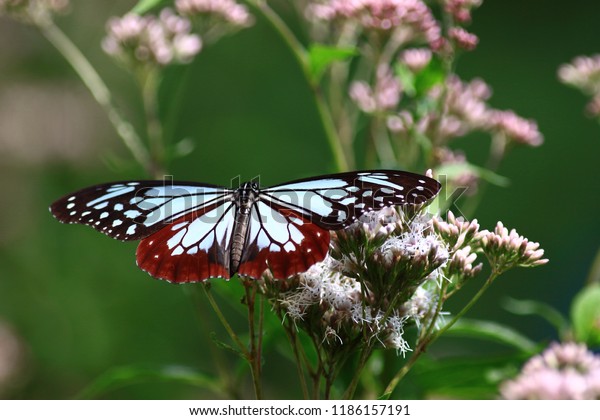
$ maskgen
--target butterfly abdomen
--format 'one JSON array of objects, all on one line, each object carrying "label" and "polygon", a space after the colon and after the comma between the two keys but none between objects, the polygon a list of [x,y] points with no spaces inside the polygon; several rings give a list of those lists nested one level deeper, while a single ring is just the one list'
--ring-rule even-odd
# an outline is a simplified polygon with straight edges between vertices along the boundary
[{"label": "butterfly abdomen", "polygon": [[257,185],[255,183],[247,182],[236,192],[234,199],[236,206],[236,211],[231,243],[230,264],[229,266],[230,276],[233,276],[238,270],[247,239],[252,206],[258,197]]}]

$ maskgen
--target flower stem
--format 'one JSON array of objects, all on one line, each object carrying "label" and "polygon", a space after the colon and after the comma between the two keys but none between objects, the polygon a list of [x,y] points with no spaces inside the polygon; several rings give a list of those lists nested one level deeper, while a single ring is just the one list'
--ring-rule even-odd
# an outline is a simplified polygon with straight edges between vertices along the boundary
[{"label": "flower stem", "polygon": [[[303,361],[300,354],[298,342],[296,333],[292,324],[290,323],[284,323],[284,331],[285,331],[293,351],[294,357],[296,362],[296,366],[302,392],[304,399],[309,399],[309,392],[308,388],[302,367]],[[310,374],[310,366],[306,365],[307,369]]]},{"label": "flower stem", "polygon": [[[488,160],[485,166],[485,169],[492,172],[496,172],[506,154],[508,144],[505,134],[499,133],[492,135]],[[486,191],[489,186],[489,182],[484,182],[479,186],[477,194],[469,198],[463,206],[463,213],[469,218],[474,214],[481,201]]]},{"label": "flower stem", "polygon": [[223,314],[209,289],[210,285],[208,284],[203,284],[202,286],[209,303],[215,312],[221,323],[229,335],[231,339],[235,342],[239,350],[244,356],[248,360],[250,359],[250,355],[244,344],[243,344],[239,338],[235,333]]},{"label": "flower stem", "polygon": [[126,120],[115,106],[112,97],[108,88],[94,68],[82,53],[75,45],[54,23],[50,18],[40,18],[35,21],[36,26],[54,47],[58,50],[79,76],[100,106],[103,108],[116,131],[137,162],[149,173],[156,176],[157,172],[156,167],[141,139],[131,124]]},{"label": "flower stem", "polygon": [[366,365],[372,353],[373,348],[371,344],[367,343],[362,349],[361,352],[358,365],[355,370],[353,377],[350,384],[343,395],[343,399],[351,399],[355,393],[362,371]]},{"label": "flower stem", "polygon": [[253,381],[256,399],[262,399],[261,374],[261,369],[260,350],[257,345],[255,314],[254,312],[255,306],[256,291],[255,284],[250,284],[246,283],[244,285],[246,293],[246,303],[248,307],[248,322],[250,338],[250,351],[248,361],[250,365]]},{"label": "flower stem", "polygon": [[[389,399],[398,384],[410,370],[424,351],[430,345],[449,329],[474,305],[493,282],[498,277],[499,273],[494,270],[492,272],[484,284],[479,290],[454,318],[438,330],[424,337],[417,346],[411,357],[392,379],[388,384],[383,394],[379,399]],[[431,322],[430,327],[436,322],[436,317],[434,317]]]},{"label": "flower stem", "polygon": [[143,70],[139,78],[140,82],[145,114],[146,118],[147,132],[151,158],[158,168],[165,168],[165,150],[163,134],[163,129],[159,114],[158,98],[159,74],[158,70],[153,68]]},{"label": "flower stem", "polygon": [[[225,396],[233,399],[237,398],[236,393],[237,389],[233,385],[233,381],[231,377],[231,372],[222,352],[215,346],[209,346],[210,352],[212,357],[212,361],[221,379],[222,386],[220,391]],[[188,288],[183,289],[185,294],[189,297],[195,309],[196,320],[202,335],[208,337],[212,328],[211,319],[208,315],[208,309],[203,301],[198,288],[194,287]]]},{"label": "flower stem", "polygon": [[441,328],[432,334],[431,342],[434,340],[451,328],[457,321],[469,311],[472,306],[476,303],[489,287],[498,276],[500,273],[495,270],[493,270],[488,278],[484,284],[479,290],[463,308],[459,312],[456,316],[455,316],[447,323]]},{"label": "flower stem", "polygon": [[[331,63],[329,71],[329,80],[327,94],[323,93],[331,118],[335,123],[340,143],[348,163],[348,167],[356,167],[356,157],[352,146],[355,135],[356,125],[356,121],[358,117],[358,113],[350,106],[347,95],[347,88],[350,71],[350,63],[345,61]],[[335,44],[337,48],[346,48],[350,45],[356,45],[358,33],[356,23],[349,21],[344,23],[337,40]]]},{"label": "flower stem", "polygon": [[312,91],[316,109],[320,118],[322,125],[325,134],[334,159],[335,164],[337,171],[345,171],[349,170],[349,165],[329,109],[320,88],[313,78],[311,72],[308,54],[306,50],[278,14],[274,12],[265,0],[245,0],[245,2],[256,11],[261,14],[279,35],[292,53],[301,69],[305,79]]},{"label": "flower stem", "polygon": [[370,123],[370,129],[375,151],[378,158],[378,167],[391,168],[395,167],[398,161],[396,157],[387,131],[385,122],[382,116],[372,116]]}]

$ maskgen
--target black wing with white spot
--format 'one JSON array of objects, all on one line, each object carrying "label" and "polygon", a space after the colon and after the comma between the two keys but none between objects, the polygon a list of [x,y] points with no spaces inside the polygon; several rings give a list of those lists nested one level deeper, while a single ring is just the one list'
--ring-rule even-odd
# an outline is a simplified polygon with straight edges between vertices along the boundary
[{"label": "black wing with white spot", "polygon": [[308,178],[268,188],[261,190],[260,200],[268,205],[276,205],[291,209],[320,227],[331,230],[341,229],[351,224],[364,212],[392,205],[400,205],[421,204],[429,201],[437,195],[441,187],[440,183],[432,178],[408,172],[387,170],[369,172],[365,171],[351,172]]},{"label": "black wing with white spot", "polygon": [[208,184],[194,183],[170,183],[162,181],[124,181],[93,186],[68,195],[54,202],[49,209],[60,222],[86,224],[111,237],[122,240],[135,240],[144,238],[158,231],[166,225],[184,216],[193,216],[195,212],[202,214],[207,206],[217,206],[231,199],[233,195],[232,190]]}]

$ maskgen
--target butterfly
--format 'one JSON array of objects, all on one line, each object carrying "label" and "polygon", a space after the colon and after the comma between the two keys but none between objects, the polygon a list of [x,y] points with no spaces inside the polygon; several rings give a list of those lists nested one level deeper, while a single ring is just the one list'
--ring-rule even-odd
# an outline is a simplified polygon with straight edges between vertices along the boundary
[{"label": "butterfly", "polygon": [[235,189],[197,182],[129,181],[108,183],[89,187],[63,197],[52,204],[49,211],[61,222],[85,224],[113,238],[124,241],[140,240],[136,253],[137,266],[154,277],[177,283],[204,281],[209,278],[231,278],[234,274],[257,279],[269,268],[274,278],[283,279],[305,271],[314,264],[323,260],[329,251],[330,231],[343,229],[356,221],[361,214],[388,206],[426,203],[436,196],[442,186],[430,177],[402,171],[380,170],[350,172],[306,178],[262,189],[257,182],[245,182]]}]

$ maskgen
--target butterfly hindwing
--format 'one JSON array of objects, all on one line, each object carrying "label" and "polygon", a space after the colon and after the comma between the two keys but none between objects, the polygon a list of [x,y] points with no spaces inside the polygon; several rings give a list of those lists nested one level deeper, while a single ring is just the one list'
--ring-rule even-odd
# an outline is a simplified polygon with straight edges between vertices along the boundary
[{"label": "butterfly hindwing", "polygon": [[281,206],[257,201],[252,207],[246,243],[238,271],[240,275],[258,279],[268,267],[274,278],[284,279],[300,272],[306,271],[312,265],[324,259],[328,251],[330,235],[328,231],[312,223],[297,212]]},{"label": "butterfly hindwing", "polygon": [[231,190],[207,184],[188,183],[184,184],[171,184],[160,181],[125,181],[98,185],[87,188],[66,196],[53,203],[50,208],[53,215],[62,222],[86,224],[111,237],[122,240],[135,240],[144,238],[160,230],[165,225],[191,212],[201,211],[204,206],[223,201],[231,196]]},{"label": "butterfly hindwing", "polygon": [[141,241],[136,252],[137,265],[154,277],[178,283],[201,281],[213,277],[229,278],[231,235],[233,229],[235,217],[235,205],[231,202],[204,206],[201,211],[182,217]]}]

